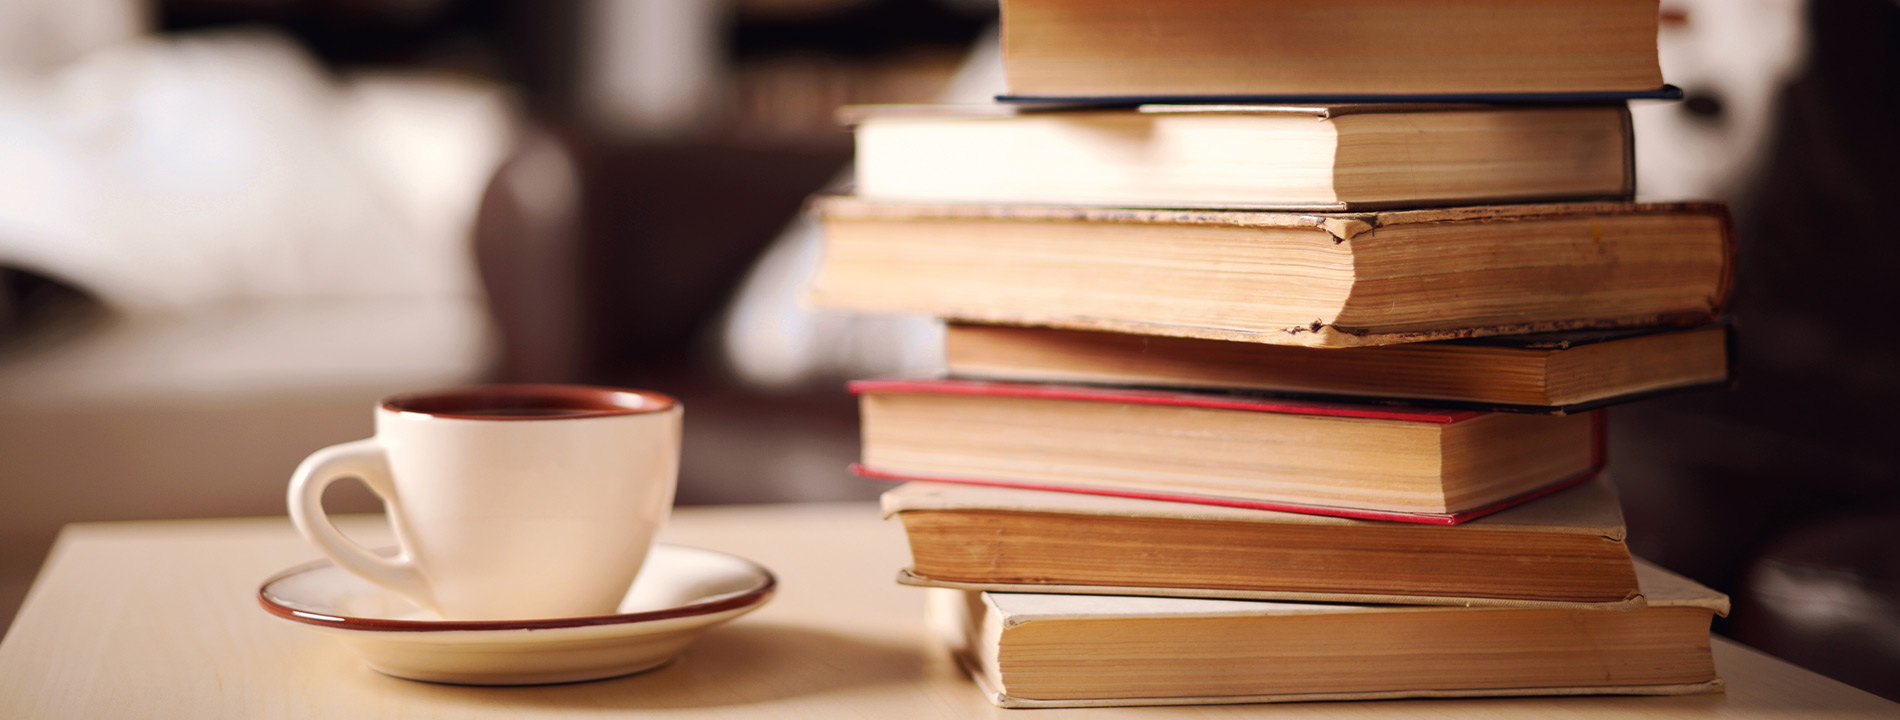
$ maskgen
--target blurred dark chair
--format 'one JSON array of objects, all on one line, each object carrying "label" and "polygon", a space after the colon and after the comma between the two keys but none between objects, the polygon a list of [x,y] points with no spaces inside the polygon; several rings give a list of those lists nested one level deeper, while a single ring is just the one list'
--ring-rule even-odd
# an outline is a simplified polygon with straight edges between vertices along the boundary
[{"label": "blurred dark chair", "polygon": [[1734,599],[1732,636],[1754,647],[1885,697],[1900,698],[1900,621],[1900,531],[1900,513],[1831,516],[1785,532],[1768,544],[1752,565]]},{"label": "blurred dark chair", "polygon": [[493,180],[482,202],[475,247],[502,345],[497,380],[581,382],[653,388],[676,395],[688,407],[679,496],[681,504],[870,498],[879,488],[844,472],[857,455],[856,404],[838,382],[772,392],[746,387],[721,365],[716,328],[727,303],[754,261],[802,207],[807,196],[825,186],[851,158],[847,135],[832,144],[742,144],[713,141],[623,142],[544,130],[533,133]]},{"label": "blurred dark chair", "polygon": [[1716,629],[1772,653],[1894,699],[1900,699],[1900,589],[1900,453],[1895,453],[1893,409],[1900,399],[1900,337],[1891,332],[1893,268],[1900,263],[1889,207],[1900,192],[1900,6],[1889,0],[1807,0],[1810,61],[1779,98],[1766,166],[1737,214],[1737,275],[1731,311],[1737,328],[1737,386],[1730,392],[1697,392],[1613,409],[1611,462],[1624,495],[1633,550],[1735,597],[1734,613]]}]

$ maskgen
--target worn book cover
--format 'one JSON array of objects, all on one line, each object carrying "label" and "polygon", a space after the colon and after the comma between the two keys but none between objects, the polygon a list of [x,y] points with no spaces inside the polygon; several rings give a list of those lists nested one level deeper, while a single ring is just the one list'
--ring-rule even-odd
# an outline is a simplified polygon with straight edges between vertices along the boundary
[{"label": "worn book cover", "polygon": [[1572,414],[1661,395],[1726,384],[1731,375],[1734,336],[1726,324],[1689,328],[1656,327],[1496,336],[1359,348],[1318,348],[1045,328],[949,323],[945,335],[945,363],[950,377],[1024,382],[1087,384],[1330,400],[1365,404],[1452,408],[1544,414]]},{"label": "worn book cover", "polygon": [[[876,480],[948,482],[1168,501],[1382,521],[1452,525],[1479,518],[1585,482],[1603,468],[1606,453],[1602,413],[1558,418],[1448,409],[1418,408],[1126,388],[938,379],[854,380],[848,388],[862,399],[863,461],[851,467],[853,473]],[[905,398],[918,396],[965,400],[912,410]],[[1269,427],[1255,427],[1237,412],[1273,416]],[[1461,435],[1466,426],[1486,432],[1463,441],[1438,430]],[[1489,432],[1498,421],[1530,426]],[[1361,439],[1375,432],[1402,446]],[[1523,467],[1502,465],[1515,457]]]},{"label": "worn book cover", "polygon": [[1456,527],[1403,524],[1210,505],[955,484],[911,482],[882,494],[884,516],[904,523],[914,563],[899,574],[904,584],[1001,591],[1472,606],[1528,606],[1612,609],[1642,606],[1617,496],[1607,479],[1602,478]]},{"label": "worn book cover", "polygon": [[830,196],[816,202],[825,235],[825,255],[810,296],[819,305],[867,311],[922,312],[954,321],[1317,347],[1349,347],[1567,330],[1705,324],[1717,317],[1728,299],[1733,241],[1725,208],[1711,204],[1582,203],[1472,207],[1366,213],[1311,213],[1080,207],[902,204]]},{"label": "worn book cover", "polygon": [[1443,697],[1562,695],[1676,695],[1722,691],[1710,653],[1709,620],[1728,611],[1728,597],[1653,565],[1638,562],[1638,572],[1649,605],[1629,611],[1557,610],[1542,608],[1436,608],[1168,598],[1000,593],[932,589],[929,604],[932,628],[997,706],[1019,708],[1185,705]]},{"label": "worn book cover", "polygon": [[1570,200],[1626,200],[1634,194],[1633,132],[1625,105],[1282,105],[1196,104],[1123,108],[1075,107],[1019,109],[1014,106],[859,106],[840,111],[841,118],[855,127],[854,193],[865,199],[923,202],[1108,205],[1162,208],[1357,210]]}]

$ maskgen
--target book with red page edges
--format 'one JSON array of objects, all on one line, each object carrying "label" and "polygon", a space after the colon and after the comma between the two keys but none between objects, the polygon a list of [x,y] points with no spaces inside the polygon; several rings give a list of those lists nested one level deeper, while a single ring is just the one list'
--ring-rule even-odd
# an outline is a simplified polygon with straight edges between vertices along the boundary
[{"label": "book with red page edges", "polygon": [[1371,520],[1456,525],[1578,484],[1597,474],[1604,462],[1601,412],[1555,416],[1383,406],[1103,387],[930,379],[857,380],[849,386],[862,405],[863,459],[852,471],[877,480],[951,482],[1214,505]]}]

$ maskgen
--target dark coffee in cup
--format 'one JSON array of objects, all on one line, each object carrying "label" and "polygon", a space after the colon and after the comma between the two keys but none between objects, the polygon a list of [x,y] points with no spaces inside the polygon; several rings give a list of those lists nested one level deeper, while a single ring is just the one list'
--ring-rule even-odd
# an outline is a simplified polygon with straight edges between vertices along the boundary
[{"label": "dark coffee in cup", "polygon": [[643,391],[564,385],[507,385],[456,388],[398,395],[384,401],[383,406],[387,410],[461,419],[530,419],[575,418],[646,413],[666,410],[676,402],[664,395]]}]

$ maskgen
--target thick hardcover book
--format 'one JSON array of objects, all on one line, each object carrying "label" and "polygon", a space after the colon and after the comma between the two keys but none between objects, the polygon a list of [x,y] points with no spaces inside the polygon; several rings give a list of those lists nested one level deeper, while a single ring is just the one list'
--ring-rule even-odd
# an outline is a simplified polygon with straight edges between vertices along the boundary
[{"label": "thick hardcover book", "polygon": [[1627,199],[1633,192],[1633,145],[1627,108],[1622,105],[1523,107],[1388,104],[1332,106],[1155,105],[1132,110],[1091,109],[1033,112],[1002,106],[877,106],[848,108],[840,114],[856,133],[855,193],[866,199],[930,202],[1008,203],[1336,210],[1583,199]]},{"label": "thick hardcover book", "polygon": [[1658,55],[1658,3],[1654,0],[1335,0],[1318,4],[1307,0],[1182,0],[1159,6],[1150,0],[1003,0],[1002,7],[1003,64],[1009,96],[1074,99],[1116,97],[1226,98],[1240,96],[1392,98],[1397,97],[1613,96],[1659,92],[1664,86]]},{"label": "thick hardcover book", "polygon": [[913,563],[899,577],[904,584],[1012,592],[1168,596],[1397,604],[1628,609],[1644,603],[1630,560],[1618,499],[1606,479],[1600,479],[1455,527],[1382,522],[1195,504],[957,484],[909,482],[882,495],[884,514],[903,522]]},{"label": "thick hardcover book", "polygon": [[849,388],[860,396],[863,461],[853,471],[881,480],[959,482],[1429,524],[1458,524],[1583,481],[1602,468],[1601,414],[1556,416],[1380,406],[1102,387],[924,379],[856,381]]},{"label": "thick hardcover book", "polygon": [[995,704],[1005,707],[1068,707],[1208,704],[1439,697],[1624,694],[1673,695],[1721,691],[1710,649],[1709,622],[1729,609],[1726,596],[1654,566],[1640,563],[1638,573],[1648,606],[1624,612],[1541,608],[1434,608],[1171,598],[996,593],[933,589],[929,598],[931,625]]},{"label": "thick hardcover book", "polygon": [[1498,206],[1339,214],[1020,206],[908,205],[835,197],[817,201],[826,236],[825,257],[811,295],[818,304],[862,310],[930,313],[956,321],[1319,347],[1342,347],[1579,329],[1706,324],[1721,311],[1729,290],[1731,245],[1728,216],[1720,205],[1603,203]]},{"label": "thick hardcover book", "polygon": [[960,378],[1178,388],[1340,399],[1369,403],[1456,407],[1532,413],[1575,413],[1665,393],[1726,383],[1730,375],[1729,329],[1724,325],[1685,329],[1647,328],[1499,336],[1373,347],[1329,349],[1041,328],[951,323],[945,334],[945,360],[949,373]]}]

